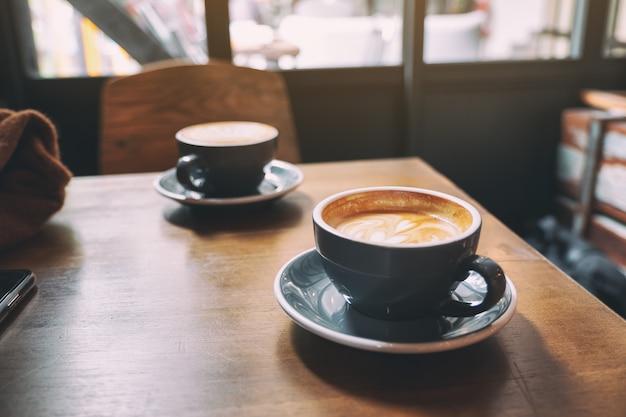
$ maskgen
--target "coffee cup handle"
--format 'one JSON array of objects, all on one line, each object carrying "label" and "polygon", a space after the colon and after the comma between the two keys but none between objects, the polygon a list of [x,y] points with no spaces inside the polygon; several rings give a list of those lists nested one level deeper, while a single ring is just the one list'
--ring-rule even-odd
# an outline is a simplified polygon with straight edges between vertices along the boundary
[{"label": "coffee cup handle", "polygon": [[200,165],[200,161],[197,155],[193,154],[189,154],[181,157],[178,160],[176,168],[176,175],[178,182],[184,187],[196,191],[204,191],[206,180],[204,176],[204,168]]},{"label": "coffee cup handle", "polygon": [[445,316],[458,317],[470,317],[485,311],[494,306],[503,297],[506,286],[506,277],[501,267],[494,261],[488,257],[477,255],[472,255],[461,262],[459,266],[459,273],[463,275],[460,281],[464,280],[469,276],[468,271],[474,271],[483,277],[487,285],[487,291],[481,303],[474,305],[464,302],[451,299],[446,300],[440,304],[438,313]]}]

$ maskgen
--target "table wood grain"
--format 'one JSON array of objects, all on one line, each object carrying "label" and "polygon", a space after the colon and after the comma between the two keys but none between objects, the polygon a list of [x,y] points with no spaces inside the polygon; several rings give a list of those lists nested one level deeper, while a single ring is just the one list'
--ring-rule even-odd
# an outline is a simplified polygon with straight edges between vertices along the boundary
[{"label": "table wood grain", "polygon": [[316,203],[332,193],[363,186],[400,185],[434,188],[477,202],[418,158],[398,159],[302,164],[305,180],[297,190],[268,206],[221,210],[194,210],[160,196],[152,187],[156,173],[74,178],[69,186],[65,206],[35,238],[0,255],[0,268],[31,268],[39,278],[38,290],[23,308],[0,329],[0,416],[13,416],[353,416],[624,416],[626,412],[626,322],[581,288],[481,207],[484,223],[479,252],[498,261],[517,288],[519,298],[516,315],[505,328],[482,342],[452,351],[418,355],[400,355],[359,350],[327,341],[300,328],[281,310],[273,296],[273,281],[282,264],[314,245],[310,212]]}]

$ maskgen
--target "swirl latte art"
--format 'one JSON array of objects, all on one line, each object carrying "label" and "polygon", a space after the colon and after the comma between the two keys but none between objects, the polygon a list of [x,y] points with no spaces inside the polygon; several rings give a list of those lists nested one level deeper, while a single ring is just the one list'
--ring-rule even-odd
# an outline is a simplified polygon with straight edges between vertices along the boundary
[{"label": "swirl latte art", "polygon": [[455,225],[445,220],[430,215],[426,213],[408,212],[373,212],[369,213],[359,213],[342,220],[336,227],[338,231],[346,235],[357,239],[380,243],[404,244],[434,242],[448,239],[460,234],[461,230]]}]

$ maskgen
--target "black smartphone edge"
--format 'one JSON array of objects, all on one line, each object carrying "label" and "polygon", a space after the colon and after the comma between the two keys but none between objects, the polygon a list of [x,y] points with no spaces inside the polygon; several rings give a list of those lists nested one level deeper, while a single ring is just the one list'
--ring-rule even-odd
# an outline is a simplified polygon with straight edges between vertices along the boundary
[{"label": "black smartphone edge", "polygon": [[[24,269],[15,269],[13,270],[0,270],[0,276],[4,279],[10,279],[14,280],[14,284],[10,284],[7,290],[2,294],[0,294],[0,326],[4,321],[15,308],[20,305],[29,293],[36,285],[37,280],[36,276],[32,271]],[[2,275],[11,275],[12,273],[16,277],[7,278]]]}]

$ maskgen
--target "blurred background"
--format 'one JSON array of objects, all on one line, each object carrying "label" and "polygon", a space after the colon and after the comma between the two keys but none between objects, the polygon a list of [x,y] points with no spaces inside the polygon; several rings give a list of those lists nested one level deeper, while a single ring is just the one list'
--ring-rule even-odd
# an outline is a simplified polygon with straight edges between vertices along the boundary
[{"label": "blurred background", "polygon": [[626,90],[626,0],[143,0],[6,0],[0,3],[0,106],[16,109],[35,108],[47,114],[59,128],[62,158],[76,175],[97,175],[100,87],[110,77],[134,73],[150,63],[175,58],[202,64],[213,58],[227,59],[238,65],[283,73],[288,85],[304,162],[418,155],[449,177],[516,231],[551,210],[554,193],[557,149],[561,134],[561,115],[565,109],[584,106],[579,93],[586,88]]}]

